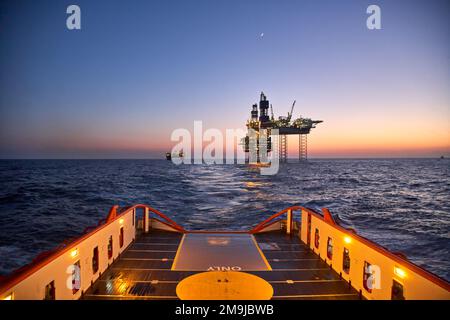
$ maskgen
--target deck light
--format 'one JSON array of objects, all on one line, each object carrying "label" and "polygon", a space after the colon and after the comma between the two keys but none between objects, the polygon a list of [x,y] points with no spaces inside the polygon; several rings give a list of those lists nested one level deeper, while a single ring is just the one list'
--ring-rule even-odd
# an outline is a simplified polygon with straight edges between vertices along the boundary
[{"label": "deck light", "polygon": [[119,222],[121,224],[125,223],[124,222],[124,219],[120,219]]},{"label": "deck light", "polygon": [[398,267],[395,267],[394,269],[394,273],[401,278],[405,278],[406,276],[406,272],[402,269]]},{"label": "deck light", "polygon": [[78,254],[78,249],[74,249],[70,252],[70,256],[73,258],[75,258]]},{"label": "deck light", "polygon": [[121,279],[118,284],[117,289],[120,295],[124,295],[127,291],[130,286],[129,282],[126,280]]},{"label": "deck light", "polygon": [[345,236],[344,238],[344,242],[348,244],[352,243],[351,242],[351,238],[349,236]]},{"label": "deck light", "polygon": [[6,300],[4,301],[9,300],[13,300],[13,295],[11,292],[10,294],[3,298],[2,300]]}]

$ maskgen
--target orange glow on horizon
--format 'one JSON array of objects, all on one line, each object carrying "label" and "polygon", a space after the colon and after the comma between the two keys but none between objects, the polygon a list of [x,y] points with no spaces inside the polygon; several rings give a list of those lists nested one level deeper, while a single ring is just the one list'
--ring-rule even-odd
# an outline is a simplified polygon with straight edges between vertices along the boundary
[{"label": "orange glow on horizon", "polygon": [[[323,117],[319,115],[313,118],[325,120],[308,134],[308,153],[310,157],[371,157],[384,156],[391,157],[414,156],[434,156],[439,155],[450,156],[450,129],[445,116],[428,118],[423,114],[418,114],[413,117],[401,116],[379,116],[365,117],[357,114],[346,117],[342,115]],[[133,127],[123,126],[118,131],[114,128],[101,132],[86,130],[41,136],[36,136],[24,141],[14,141],[15,146],[35,148],[37,152],[51,152],[100,154],[105,153],[120,153],[124,156],[136,154],[150,154],[164,156],[165,152],[170,151],[179,142],[170,140],[171,134],[178,126],[155,129],[151,127]],[[298,153],[298,136],[288,136],[288,152],[290,157],[296,157]],[[225,129],[244,129],[241,124],[236,127],[236,118],[222,123],[217,127],[225,138]],[[214,120],[204,121],[203,132],[218,125]],[[185,128],[190,131],[193,139],[193,133],[192,122],[187,118]],[[207,145],[211,142],[204,142],[203,146]],[[235,144],[235,148],[241,148]]]}]

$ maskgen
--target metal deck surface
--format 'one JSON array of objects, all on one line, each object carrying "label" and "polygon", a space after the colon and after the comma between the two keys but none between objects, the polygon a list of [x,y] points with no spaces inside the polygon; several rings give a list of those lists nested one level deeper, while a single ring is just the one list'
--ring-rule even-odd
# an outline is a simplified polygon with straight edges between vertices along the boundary
[{"label": "metal deck surface", "polygon": [[207,233],[203,234],[192,234],[184,234],[171,270],[206,271],[219,271],[223,270],[246,271],[259,271],[270,270],[270,266],[265,259],[261,251],[258,247],[254,236],[250,234],[224,234],[220,233],[214,234]]},{"label": "metal deck surface", "polygon": [[[191,270],[187,271],[171,270],[183,236],[182,234],[162,231],[152,231],[148,234],[139,235],[136,239],[90,288],[83,296],[83,299],[177,299],[176,287],[181,280],[189,276],[207,270]],[[294,236],[290,237],[280,232],[270,232],[254,235],[261,252],[256,246],[254,252],[245,234],[247,240],[242,240],[245,245],[244,252],[248,249],[252,254],[258,253],[260,257],[265,257],[273,270],[266,269],[262,271],[248,271],[256,269],[249,269],[244,271],[262,277],[271,284],[274,290],[273,299],[359,299],[359,294],[334,271],[317,256],[313,253]],[[233,260],[233,263],[244,265],[246,256],[233,247],[236,252],[236,256],[244,261]],[[195,268],[199,269],[208,266],[204,262],[201,266],[194,264]],[[225,241],[230,234],[221,235],[221,241]],[[186,262],[190,261],[186,255]]]}]

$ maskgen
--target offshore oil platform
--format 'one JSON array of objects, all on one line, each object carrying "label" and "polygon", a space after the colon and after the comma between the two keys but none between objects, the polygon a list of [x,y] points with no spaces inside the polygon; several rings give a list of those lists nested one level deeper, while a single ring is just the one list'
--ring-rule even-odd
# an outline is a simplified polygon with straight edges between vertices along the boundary
[{"label": "offshore oil platform", "polygon": [[[258,106],[256,103],[252,105],[251,116],[246,125],[248,132],[242,143],[246,154],[250,153],[251,143],[251,136],[250,131],[255,132],[257,137],[255,146],[258,156],[256,162],[263,162],[262,158],[267,159],[267,155],[271,152],[278,152],[279,162],[287,162],[287,135],[298,135],[299,139],[299,148],[298,157],[300,161],[304,161],[308,159],[307,136],[316,125],[324,121],[321,120],[313,120],[309,118],[305,118],[301,117],[296,119],[292,119],[293,111],[296,103],[295,99],[287,116],[279,116],[278,119],[275,119],[272,106],[264,93],[261,91],[259,106],[259,117],[258,114]],[[278,129],[278,138],[279,140],[273,151],[272,145],[271,134],[274,129]],[[262,156],[260,153],[261,144],[265,144],[264,149],[267,154]],[[267,138],[267,141],[260,141],[262,136],[264,140]],[[271,115],[269,117],[269,106]]]}]

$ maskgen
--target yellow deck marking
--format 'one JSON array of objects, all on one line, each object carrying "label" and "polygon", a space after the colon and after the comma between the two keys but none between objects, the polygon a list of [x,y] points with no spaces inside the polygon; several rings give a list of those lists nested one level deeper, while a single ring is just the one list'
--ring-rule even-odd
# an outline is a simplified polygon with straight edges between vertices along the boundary
[{"label": "yellow deck marking", "polygon": [[[178,283],[181,281],[169,280],[158,280],[154,279],[156,280],[127,280],[128,282],[133,283],[148,283],[156,285],[157,284],[173,284]],[[104,282],[109,282],[112,280],[108,280],[100,279],[97,281]]]},{"label": "yellow deck marking", "polygon": [[257,276],[248,273],[228,271],[211,271],[195,274],[184,279],[176,286],[176,295],[182,300],[269,300],[273,295],[273,288],[267,281]]},{"label": "yellow deck marking", "polygon": [[269,271],[273,270],[272,269],[269,263],[261,249],[258,244],[254,236],[255,235],[251,235],[253,241],[257,249],[266,265]]},{"label": "yellow deck marking", "polygon": [[346,282],[342,279],[329,279],[331,280],[325,279],[321,279],[323,280],[283,280],[267,281],[270,283],[290,284],[299,283],[310,283],[327,282]]},{"label": "yellow deck marking", "polygon": [[249,271],[257,270],[262,271],[271,270],[270,265],[262,252],[258,246],[253,235],[247,234],[195,234],[187,233],[181,242],[174,259],[171,270],[178,271]]},{"label": "yellow deck marking", "polygon": [[186,234],[183,234],[182,238],[178,247],[174,260],[172,265],[171,270],[175,270],[176,264],[179,257],[180,252],[185,238]]}]

